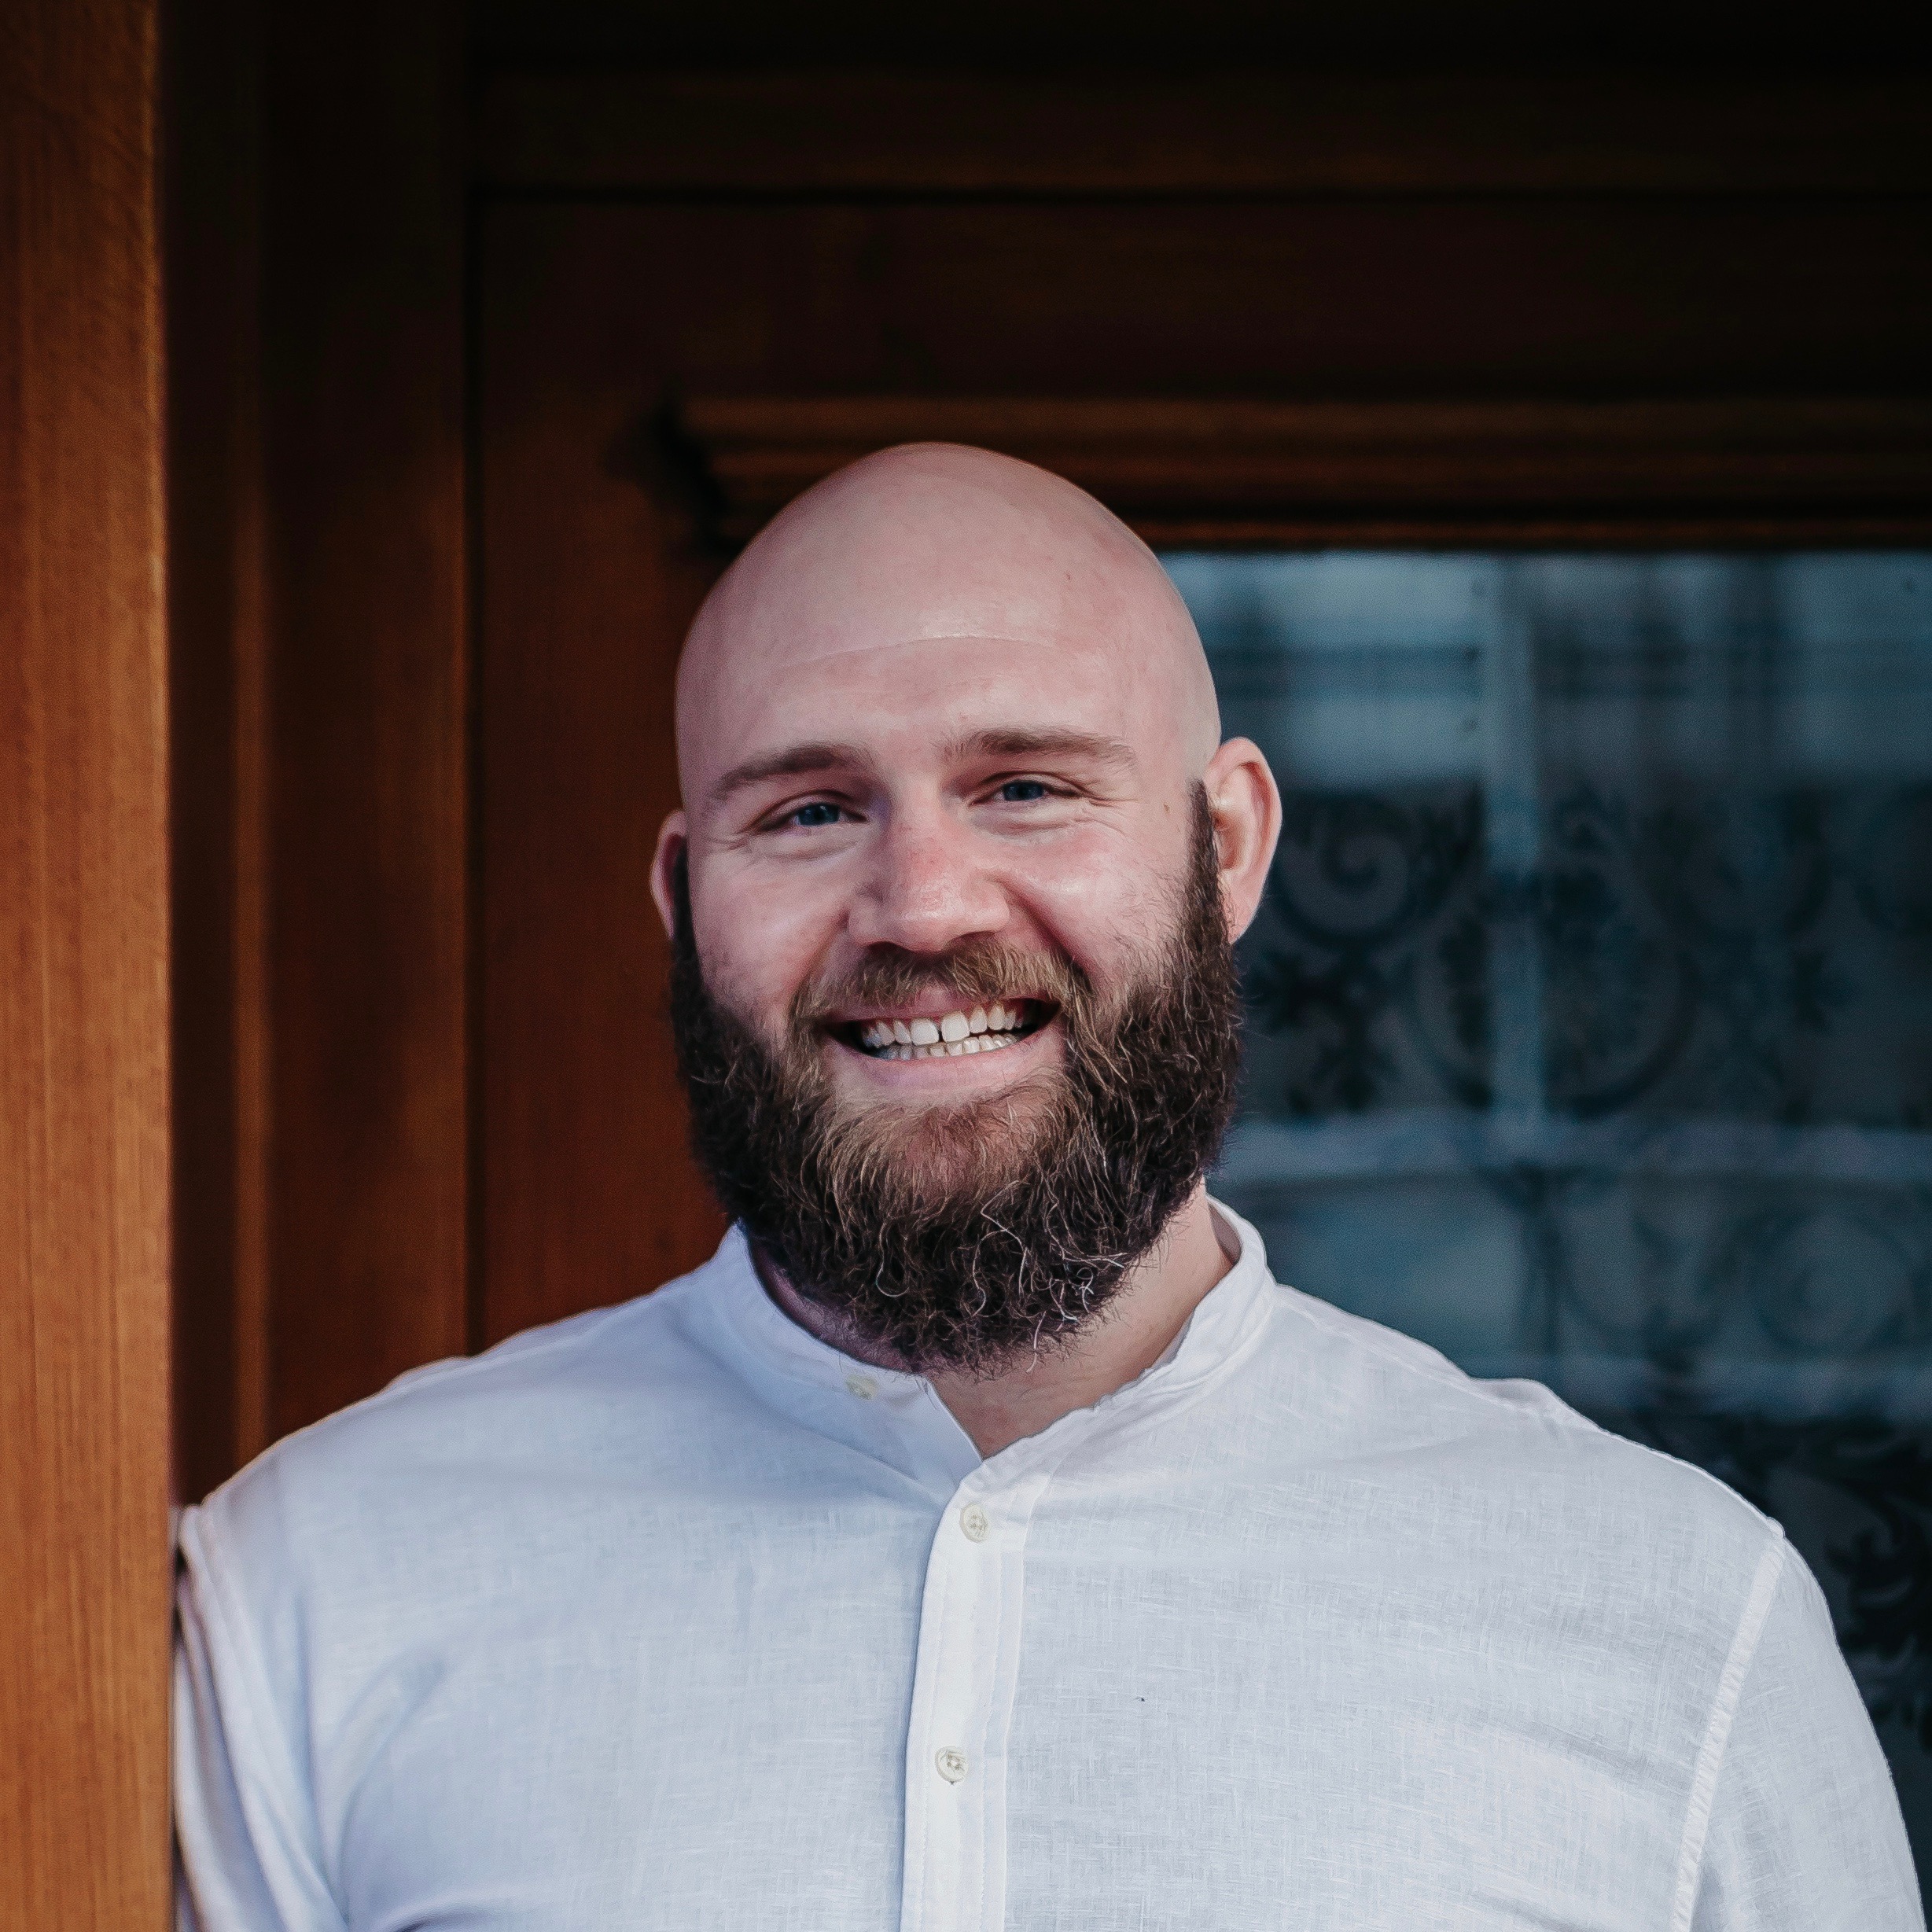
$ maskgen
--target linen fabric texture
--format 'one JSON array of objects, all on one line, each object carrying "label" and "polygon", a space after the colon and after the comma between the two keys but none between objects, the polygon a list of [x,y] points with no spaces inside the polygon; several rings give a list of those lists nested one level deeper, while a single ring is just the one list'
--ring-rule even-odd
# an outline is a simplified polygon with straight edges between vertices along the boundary
[{"label": "linen fabric texture", "polygon": [[427,1370],[278,1445],[182,1520],[175,1740],[182,1926],[204,1932],[934,1932],[1537,1928],[1539,1932],[1902,1932],[1924,1923],[1895,1794],[1815,1582],[1776,1526],[1704,1474],[1600,1431],[1533,1383],[1474,1382],[1428,1348],[1274,1282],[1256,1231],[1222,1209],[1242,1253],[1161,1363],[1117,1393],[984,1461],[924,1379],[870,1368],[809,1337],[768,1300],[735,1229],[708,1264],[654,1294]]}]

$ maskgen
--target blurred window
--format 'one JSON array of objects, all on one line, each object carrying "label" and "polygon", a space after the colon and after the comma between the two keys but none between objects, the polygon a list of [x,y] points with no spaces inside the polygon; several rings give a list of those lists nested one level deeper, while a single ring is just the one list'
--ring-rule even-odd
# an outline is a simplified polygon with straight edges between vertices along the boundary
[{"label": "blurred window", "polygon": [[1783,1520],[1828,1591],[1846,1650],[1891,1754],[1922,1861],[1932,1849],[1932,554],[1546,556],[1184,554],[1163,559],[1199,621],[1220,691],[1224,730],[1259,742],[1283,786],[1286,822],[1264,907],[1242,948],[1250,1026],[1245,1101],[1216,1181],[1222,1196],[1261,1227],[1281,1279],[1430,1341],[1477,1374],[1533,1376],[1600,1421],[1707,1466]]}]

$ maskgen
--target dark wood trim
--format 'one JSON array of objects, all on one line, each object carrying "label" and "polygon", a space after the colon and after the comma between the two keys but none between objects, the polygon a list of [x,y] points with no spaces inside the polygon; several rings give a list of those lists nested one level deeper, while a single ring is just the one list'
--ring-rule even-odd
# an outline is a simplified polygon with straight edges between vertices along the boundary
[{"label": "dark wood trim", "polygon": [[461,18],[446,2],[399,9],[353,0],[319,9],[266,9],[263,61],[263,432],[268,690],[267,999],[270,1029],[267,1430],[277,1436],[374,1391],[406,1367],[463,1350],[467,1336],[468,650],[465,564],[462,92]]},{"label": "dark wood trim", "polygon": [[1067,476],[1107,502],[1152,542],[1174,545],[1910,543],[1932,539],[1932,399],[1776,398],[1605,402],[1498,400],[1371,403],[882,396],[822,397],[697,396],[678,410],[680,436],[703,468],[721,541],[742,541],[801,489],[867,451],[910,440],[953,440],[1000,449]]},{"label": "dark wood trim", "polygon": [[1073,75],[1016,75],[922,71],[497,72],[480,81],[474,109],[474,179],[487,190],[562,192],[1142,195],[1891,194],[1932,192],[1932,78],[1618,73]]},{"label": "dark wood trim", "polygon": [[164,416],[157,149],[158,35],[155,0],[79,8],[64,0],[14,0],[0,35],[0,1925],[160,1932],[168,1917],[169,962],[167,631],[164,594]]},{"label": "dark wood trim", "polygon": [[269,1297],[267,1172],[270,1043],[267,988],[268,743],[261,424],[259,22],[254,0],[186,0],[171,11],[167,56],[168,601],[171,638],[171,831],[174,917],[175,1366],[176,1486],[185,1498],[198,1497],[267,1445]]}]

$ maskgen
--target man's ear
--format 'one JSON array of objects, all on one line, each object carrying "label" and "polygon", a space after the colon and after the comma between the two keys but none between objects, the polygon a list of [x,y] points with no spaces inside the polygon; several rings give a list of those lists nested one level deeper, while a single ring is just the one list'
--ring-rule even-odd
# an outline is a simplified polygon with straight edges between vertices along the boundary
[{"label": "man's ear", "polygon": [[668,935],[675,937],[677,913],[677,897],[675,884],[676,866],[686,852],[686,815],[681,809],[668,815],[659,832],[650,873],[650,892]]},{"label": "man's ear", "polygon": [[1224,742],[1209,763],[1203,780],[1215,831],[1223,903],[1231,939],[1237,939],[1247,929],[1258,908],[1281,828],[1282,809],[1278,787],[1263,753],[1250,740],[1237,738]]}]

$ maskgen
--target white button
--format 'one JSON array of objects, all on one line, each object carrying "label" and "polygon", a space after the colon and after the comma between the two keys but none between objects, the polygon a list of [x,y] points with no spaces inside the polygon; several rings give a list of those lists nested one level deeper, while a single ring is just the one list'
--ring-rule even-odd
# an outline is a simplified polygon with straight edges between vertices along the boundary
[{"label": "white button", "polygon": [[956,1747],[948,1746],[940,1749],[936,1754],[935,1762],[940,1776],[950,1783],[958,1783],[966,1776],[968,1767],[965,1753]]},{"label": "white button", "polygon": [[871,1378],[855,1374],[847,1378],[846,1386],[850,1393],[860,1400],[871,1400],[877,1393],[877,1383]]},{"label": "white button", "polygon": [[989,1534],[991,1524],[988,1512],[977,1503],[966,1505],[960,1514],[960,1525],[964,1534],[976,1544],[984,1541]]}]

